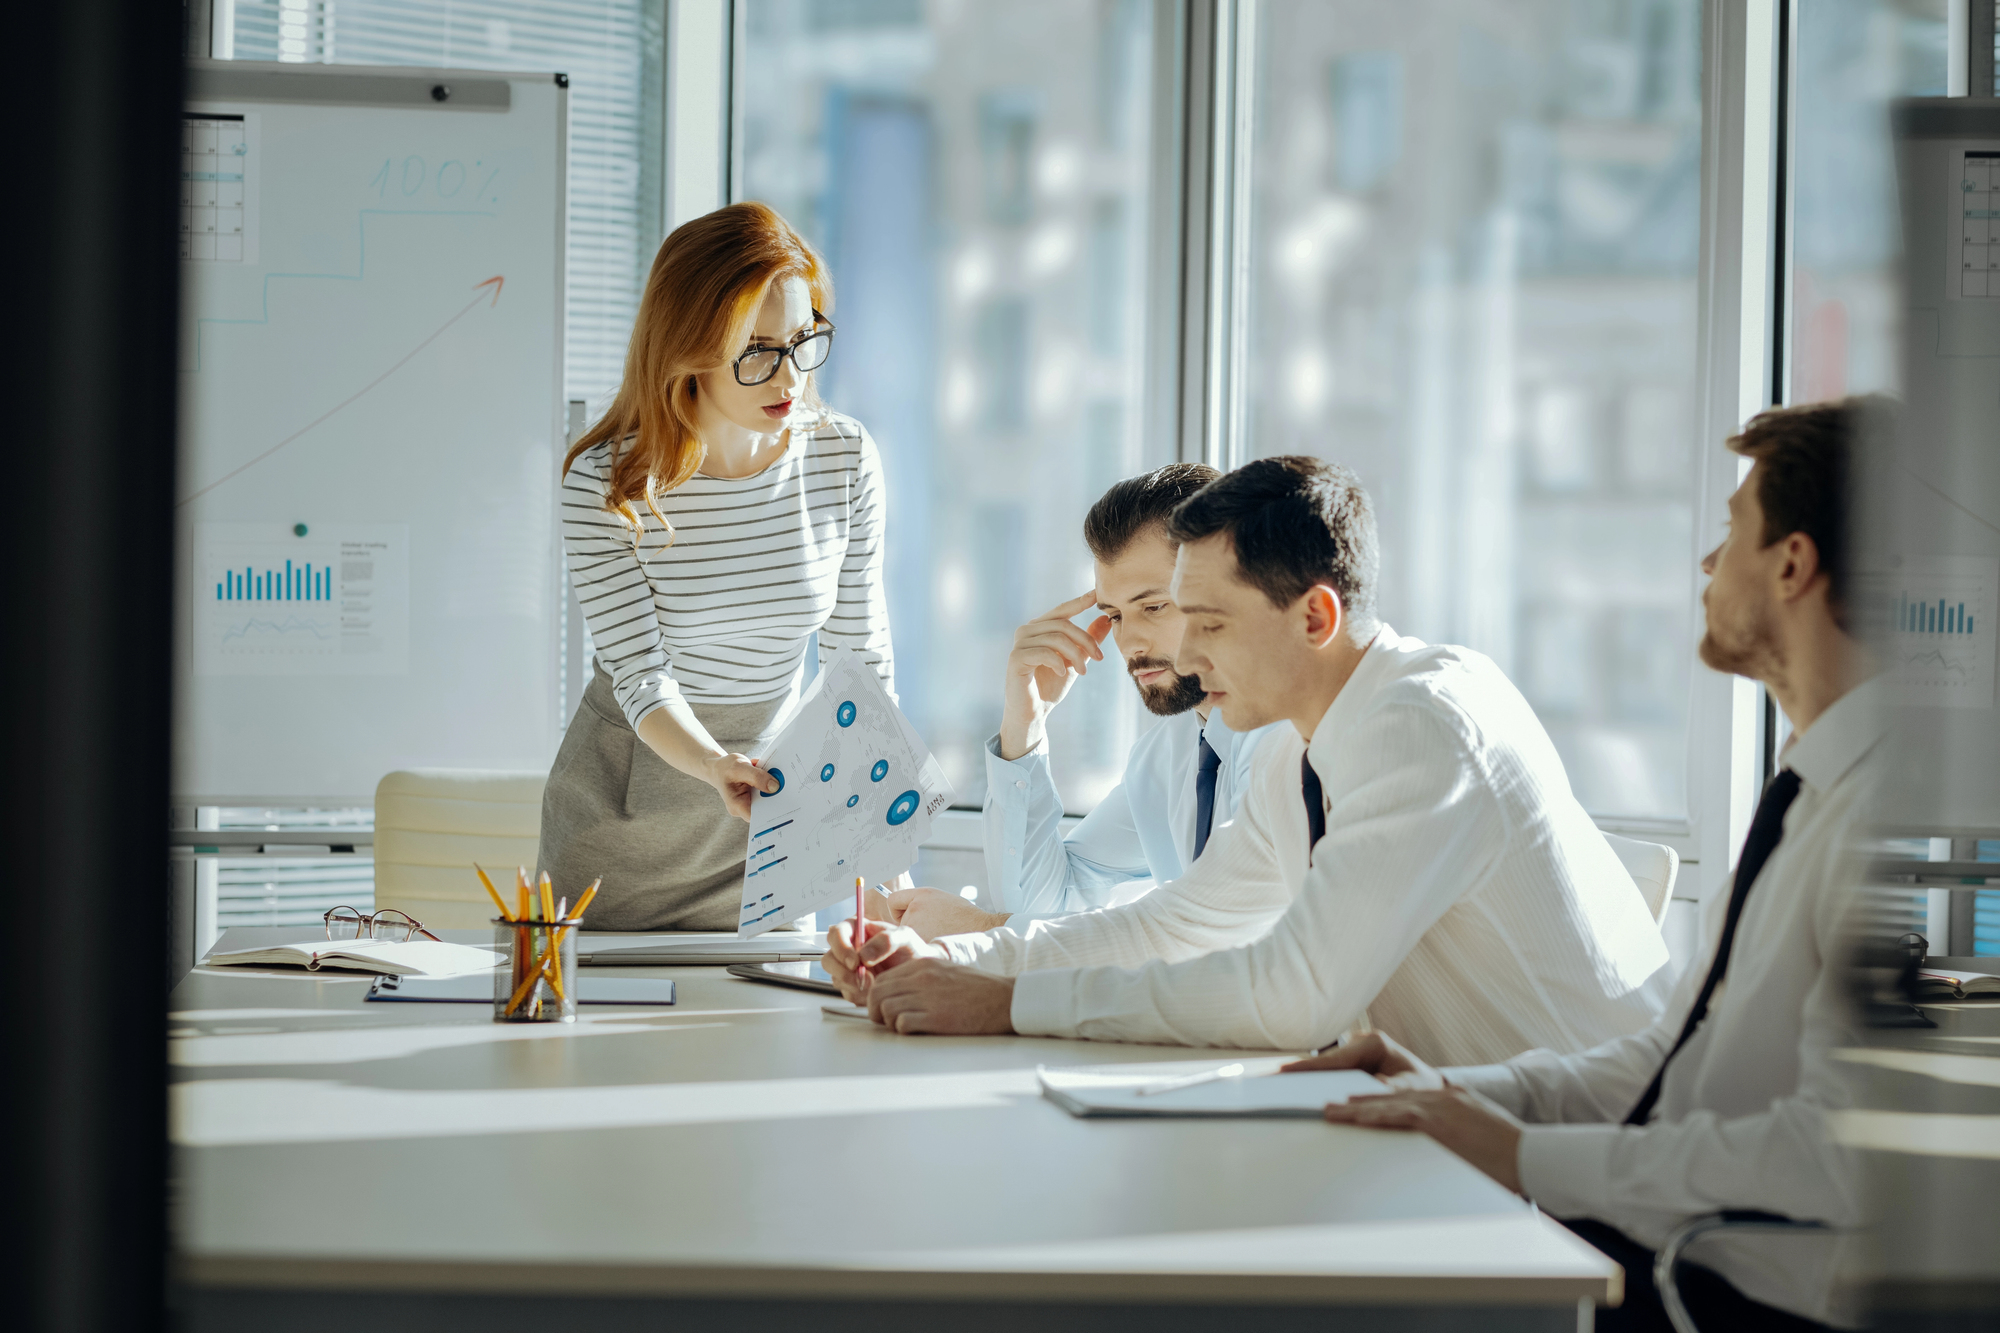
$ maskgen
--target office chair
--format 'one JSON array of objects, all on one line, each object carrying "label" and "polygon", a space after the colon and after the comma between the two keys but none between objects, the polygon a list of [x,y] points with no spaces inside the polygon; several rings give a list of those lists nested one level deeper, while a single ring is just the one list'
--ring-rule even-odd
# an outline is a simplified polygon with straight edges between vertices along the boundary
[{"label": "office chair", "polygon": [[1663,921],[1677,876],[1678,854],[1670,847],[1606,833],[1602,835],[1638,886],[1657,924]]},{"label": "office chair", "polygon": [[1693,1242],[1719,1231],[1808,1232],[1830,1232],[1834,1229],[1821,1222],[1795,1220],[1774,1214],[1751,1210],[1728,1210],[1693,1218],[1676,1229],[1655,1253],[1653,1281],[1675,1333],[1701,1333],[1682,1301],[1677,1284],[1677,1268],[1683,1253]]},{"label": "office chair", "polygon": [[378,783],[375,802],[375,907],[397,908],[433,928],[483,928],[494,915],[492,905],[473,872],[474,862],[484,866],[504,894],[511,894],[517,865],[534,872],[538,857],[540,811],[546,772],[421,769],[391,772]]}]

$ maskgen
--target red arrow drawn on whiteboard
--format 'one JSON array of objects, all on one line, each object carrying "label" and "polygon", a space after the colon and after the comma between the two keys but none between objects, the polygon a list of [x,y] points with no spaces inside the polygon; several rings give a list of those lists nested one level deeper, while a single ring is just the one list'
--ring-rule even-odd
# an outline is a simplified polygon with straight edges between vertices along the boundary
[{"label": "red arrow drawn on whiteboard", "polygon": [[493,287],[491,306],[496,304],[505,280],[502,274],[475,285],[479,295],[369,383],[316,418],[263,452],[178,502],[176,508],[184,507],[277,453],[373,390],[416,356],[478,305],[487,287]]}]

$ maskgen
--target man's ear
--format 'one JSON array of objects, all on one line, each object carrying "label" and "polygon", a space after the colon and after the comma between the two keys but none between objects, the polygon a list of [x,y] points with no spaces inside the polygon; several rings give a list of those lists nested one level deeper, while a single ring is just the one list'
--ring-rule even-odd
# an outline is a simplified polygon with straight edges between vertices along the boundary
[{"label": "man's ear", "polygon": [[1320,584],[1309,589],[1303,596],[1306,634],[1314,649],[1325,648],[1344,627],[1344,608],[1337,591],[1328,585]]},{"label": "man's ear", "polygon": [[1805,595],[1820,580],[1821,568],[1816,544],[1808,534],[1798,530],[1780,540],[1783,558],[1779,571],[1779,593],[1782,600],[1791,601]]}]

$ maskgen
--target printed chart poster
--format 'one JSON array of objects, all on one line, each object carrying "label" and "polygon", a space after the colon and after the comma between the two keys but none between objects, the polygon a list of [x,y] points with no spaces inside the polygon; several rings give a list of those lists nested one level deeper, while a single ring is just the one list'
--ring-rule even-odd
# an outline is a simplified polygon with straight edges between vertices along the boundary
[{"label": "printed chart poster", "polygon": [[193,649],[196,676],[396,675],[408,671],[408,530],[404,524],[287,525],[272,523],[205,523],[197,525],[193,569]]},{"label": "printed chart poster", "polygon": [[1886,652],[1886,665],[1897,702],[1907,705],[1968,708],[1992,708],[1995,699],[1996,619],[2000,619],[2000,562],[1990,557],[1949,556],[1905,559],[1891,572],[1870,572],[1859,581],[1866,611],[1865,629]]},{"label": "printed chart poster", "polygon": [[754,800],[738,936],[751,937],[853,896],[856,876],[871,886],[892,879],[913,865],[934,816],[951,797],[941,768],[890,697],[873,668],[850,650],[830,654],[818,676],[761,762],[782,784],[777,792],[761,794]]}]

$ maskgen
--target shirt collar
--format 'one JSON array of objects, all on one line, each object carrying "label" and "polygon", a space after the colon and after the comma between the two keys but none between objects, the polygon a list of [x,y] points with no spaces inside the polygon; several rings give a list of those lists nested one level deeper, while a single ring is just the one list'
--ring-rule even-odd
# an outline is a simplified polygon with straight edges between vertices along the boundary
[{"label": "shirt collar", "polygon": [[1367,703],[1374,690],[1380,685],[1395,653],[1405,645],[1422,646],[1412,641],[1405,641],[1386,621],[1380,623],[1379,630],[1352,673],[1314,729],[1308,753],[1318,751],[1319,757],[1313,760],[1315,771],[1328,772],[1337,745],[1336,736]]},{"label": "shirt collar", "polygon": [[1879,675],[1850,690],[1825,709],[1805,732],[1793,735],[1780,755],[1780,767],[1793,769],[1805,783],[1823,791],[1841,780],[1875,746],[1886,730],[1886,687]]}]

